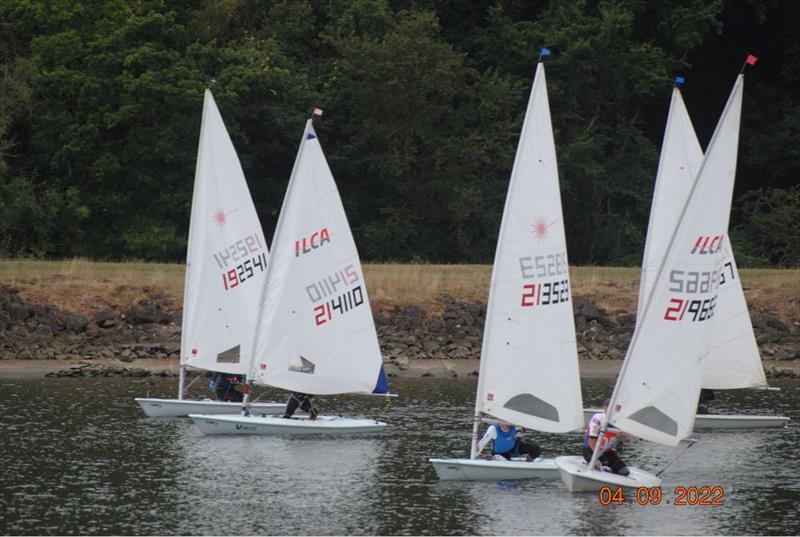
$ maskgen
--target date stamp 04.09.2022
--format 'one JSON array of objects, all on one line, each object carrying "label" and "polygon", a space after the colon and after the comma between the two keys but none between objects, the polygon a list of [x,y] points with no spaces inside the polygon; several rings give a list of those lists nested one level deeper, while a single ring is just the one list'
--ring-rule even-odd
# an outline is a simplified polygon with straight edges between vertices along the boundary
[{"label": "date stamp 04.09.2022", "polygon": [[606,486],[599,490],[599,500],[602,505],[665,505],[688,506],[723,506],[725,492],[722,486],[685,486],[674,486],[671,497],[664,494],[661,487],[641,487],[634,490],[625,490],[621,488],[614,489]]}]

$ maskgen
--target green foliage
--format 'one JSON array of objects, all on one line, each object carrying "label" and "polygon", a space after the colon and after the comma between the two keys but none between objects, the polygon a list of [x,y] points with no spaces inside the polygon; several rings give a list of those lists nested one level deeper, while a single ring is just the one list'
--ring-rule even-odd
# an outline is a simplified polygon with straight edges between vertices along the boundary
[{"label": "green foliage", "polygon": [[77,189],[69,187],[63,192],[51,187],[36,187],[31,180],[20,177],[0,182],[0,234],[3,238],[0,244],[0,254],[7,256],[48,256],[61,257],[71,253],[60,249],[57,245],[66,238],[68,243],[75,243],[81,238],[80,227],[90,214],[88,208],[79,202]]},{"label": "green foliage", "polygon": [[494,72],[481,73],[465,65],[464,57],[442,40],[436,18],[430,13],[400,12],[395,27],[379,40],[370,35],[349,35],[334,42],[341,54],[334,67],[332,116],[323,129],[332,132],[331,162],[345,193],[352,192],[348,213],[366,258],[390,259],[414,253],[427,260],[473,260],[485,259],[496,239],[499,212],[508,177],[494,173],[499,166],[506,170],[513,156],[512,124],[519,112],[519,88]]},{"label": "green foliage", "polygon": [[[571,1],[459,0],[203,0],[191,3],[156,0],[142,2],[79,0],[50,2],[7,0],[0,5],[0,245],[5,254],[177,260],[184,256],[203,90],[211,87],[240,157],[267,236],[275,224],[305,118],[315,105],[327,111],[316,125],[341,192],[362,255],[369,260],[491,261],[510,173],[539,48],[548,45],[547,73],[571,263],[639,264],[672,76],[693,67],[703,93],[685,93],[699,132],[710,132],[729,86],[724,50],[735,49],[737,69],[745,52],[736,45],[742,33],[767,35],[771,53],[781,56],[749,85],[743,120],[739,190],[773,185],[738,198],[733,222],[737,256],[752,263],[797,264],[796,226],[790,219],[800,156],[800,102],[794,88],[800,67],[800,48],[796,39],[800,8],[789,3],[725,3],[720,0],[575,0]],[[749,233],[756,229],[771,236],[767,241]],[[775,230],[764,227],[766,221],[781,222]]]},{"label": "green foliage", "polygon": [[800,264],[800,188],[799,184],[787,189],[774,188],[758,189],[747,193],[740,198],[741,223],[734,228],[731,233],[737,261],[740,265],[756,267],[777,266],[797,268]]}]

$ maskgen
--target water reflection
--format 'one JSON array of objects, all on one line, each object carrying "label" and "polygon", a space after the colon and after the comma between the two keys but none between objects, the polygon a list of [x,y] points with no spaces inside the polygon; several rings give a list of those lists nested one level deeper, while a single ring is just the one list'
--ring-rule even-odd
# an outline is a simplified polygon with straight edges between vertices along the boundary
[{"label": "water reflection", "polygon": [[[792,428],[780,431],[697,433],[700,440],[664,473],[664,502],[659,506],[630,504],[602,506],[594,494],[569,494],[560,482],[439,482],[427,458],[431,456],[466,456],[469,451],[475,380],[404,380],[393,383],[400,396],[384,416],[390,426],[382,435],[341,438],[204,437],[187,419],[146,419],[132,399],[149,389],[152,395],[173,395],[174,380],[147,384],[127,379],[0,381],[0,450],[0,534],[381,534],[396,535],[589,534],[794,534],[800,521],[796,506],[800,496],[798,425],[799,381],[783,381],[783,392],[721,391],[715,404],[719,411],[779,413],[793,417]],[[657,472],[682,451],[645,442],[632,442],[622,454],[629,463]],[[320,399],[322,412],[377,416],[383,410],[384,400],[358,396]],[[724,486],[724,506],[674,506],[675,486]],[[580,434],[552,435],[527,432],[550,455],[580,452]],[[609,381],[589,380],[583,386],[586,405],[601,402],[612,391]]]}]

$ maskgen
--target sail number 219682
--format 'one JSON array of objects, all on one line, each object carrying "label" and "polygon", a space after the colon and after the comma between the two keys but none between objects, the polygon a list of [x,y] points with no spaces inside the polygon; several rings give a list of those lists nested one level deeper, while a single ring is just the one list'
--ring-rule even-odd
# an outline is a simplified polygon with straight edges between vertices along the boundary
[{"label": "sail number 219682", "polygon": [[676,486],[673,490],[674,498],[667,498],[662,492],[662,487],[640,487],[634,491],[625,491],[621,488],[613,489],[607,486],[600,489],[599,494],[599,500],[602,505],[618,504],[652,505],[701,506],[723,506],[724,490],[722,486],[698,486]]}]

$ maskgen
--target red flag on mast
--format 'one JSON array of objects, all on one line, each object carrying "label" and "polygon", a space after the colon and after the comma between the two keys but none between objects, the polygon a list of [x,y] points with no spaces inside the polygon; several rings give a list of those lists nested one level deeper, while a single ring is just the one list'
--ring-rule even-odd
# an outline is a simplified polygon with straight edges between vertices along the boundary
[{"label": "red flag on mast", "polygon": [[749,54],[748,55],[746,59],[746,63],[750,65],[754,65],[757,61],[758,59],[755,55]]}]

